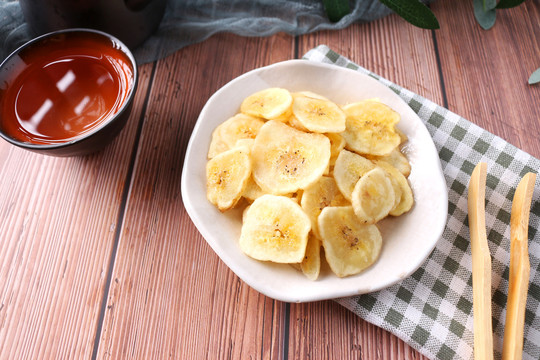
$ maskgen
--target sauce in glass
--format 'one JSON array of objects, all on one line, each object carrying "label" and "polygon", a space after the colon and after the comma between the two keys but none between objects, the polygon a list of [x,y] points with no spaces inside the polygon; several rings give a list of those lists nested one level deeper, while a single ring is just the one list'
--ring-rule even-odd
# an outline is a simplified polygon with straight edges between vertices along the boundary
[{"label": "sauce in glass", "polygon": [[71,141],[98,128],[120,110],[128,97],[134,72],[126,55],[117,48],[111,40],[98,34],[66,33],[45,41],[35,43],[10,60],[9,69],[0,75],[0,125],[10,136],[19,141],[37,144],[57,144]]}]

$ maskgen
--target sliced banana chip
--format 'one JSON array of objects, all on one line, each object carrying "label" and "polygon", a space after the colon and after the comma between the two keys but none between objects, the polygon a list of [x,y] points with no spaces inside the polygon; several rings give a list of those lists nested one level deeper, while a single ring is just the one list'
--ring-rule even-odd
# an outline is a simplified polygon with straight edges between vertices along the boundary
[{"label": "sliced banana chip", "polygon": [[346,129],[342,134],[347,143],[347,147],[358,153],[376,155],[385,155],[389,153],[400,144],[401,140],[400,136],[395,129],[395,125],[400,119],[400,115],[386,105],[378,101],[366,100],[361,102],[350,104],[342,107],[347,116],[346,125]]},{"label": "sliced banana chip", "polygon": [[246,147],[237,147],[228,150],[217,155],[208,161],[206,166],[207,188],[207,198],[213,204],[222,212],[234,207],[241,197],[246,187],[251,174],[252,165],[250,155],[250,150]]},{"label": "sliced banana chip", "polygon": [[336,133],[326,133],[325,135],[330,139],[331,147],[331,151],[330,166],[333,166],[339,154],[344,148],[346,143],[345,140],[340,134]]},{"label": "sliced banana chip", "polygon": [[[401,200],[403,192],[402,190],[402,186],[399,181],[395,176],[394,172],[390,171],[387,170],[393,166],[383,161],[375,161],[375,164],[385,170],[392,185],[392,187],[394,191],[395,199],[394,201],[394,205],[390,211],[390,215],[394,209],[396,209],[401,202]],[[393,170],[397,171],[396,169]]]},{"label": "sliced banana chip", "polygon": [[292,108],[292,106],[291,106],[281,115],[272,119],[272,120],[279,121],[285,123],[289,122],[290,118],[293,117]]},{"label": "sliced banana chip", "polygon": [[298,130],[306,132],[310,132],[309,131],[294,115],[291,115],[288,120],[288,124],[292,127]]},{"label": "sliced banana chip", "polygon": [[305,255],[308,237],[311,227],[311,223],[308,217],[296,202],[287,197],[267,194],[255,200],[244,214],[239,245],[242,251],[249,256],[255,259],[280,263],[299,263],[303,261]]},{"label": "sliced banana chip", "polygon": [[242,196],[251,202],[265,194],[265,193],[258,185],[258,184],[254,181],[252,176],[250,176],[248,180],[247,184],[242,194]]},{"label": "sliced banana chip", "polygon": [[299,190],[292,194],[292,198],[294,198],[297,203],[300,204],[303,197],[304,191],[303,189],[299,189]]},{"label": "sliced banana chip", "polygon": [[356,184],[352,194],[352,205],[354,212],[360,221],[366,224],[374,224],[388,215],[395,205],[395,197],[394,188],[388,174],[381,167],[376,167],[363,175]]},{"label": "sliced banana chip", "polygon": [[320,235],[318,229],[317,220],[322,209],[328,206],[341,206],[350,205],[350,201],[346,200],[339,190],[333,177],[322,176],[317,182],[306,188],[303,194],[301,202],[302,209],[307,213],[312,223],[312,231],[318,238]]},{"label": "sliced banana chip", "polygon": [[258,118],[243,114],[237,114],[219,125],[213,132],[208,154],[208,158],[213,158],[218,154],[234,147],[239,139],[254,139],[256,136],[260,128],[265,122],[259,118]]},{"label": "sliced banana chip", "polygon": [[304,275],[309,279],[315,281],[319,277],[321,265],[321,243],[319,239],[312,235],[311,234],[308,238],[305,255],[303,260],[300,264],[300,268]]},{"label": "sliced banana chip", "polygon": [[410,174],[411,170],[411,166],[406,156],[400,151],[399,147],[398,146],[387,155],[381,156],[366,155],[367,158],[373,161],[384,161],[388,163],[397,169],[407,178]]},{"label": "sliced banana chip", "polygon": [[375,165],[372,161],[362,156],[350,151],[344,149],[339,153],[334,166],[333,172],[336,183],[340,191],[347,200],[351,201],[354,188],[359,179],[367,172],[373,169]]},{"label": "sliced banana chip", "polygon": [[409,211],[413,207],[414,203],[414,199],[412,190],[406,177],[398,170],[394,167],[388,163],[383,161],[378,161],[376,164],[385,170],[397,183],[400,189],[401,193],[400,200],[398,204],[390,211],[390,215],[395,216],[399,216]]},{"label": "sliced banana chip", "polygon": [[327,169],[330,157],[330,140],[322,134],[304,133],[278,121],[268,121],[260,129],[252,149],[253,171],[253,178],[264,191],[277,195],[295,192],[299,189],[304,189],[319,179]]},{"label": "sliced banana chip", "polygon": [[292,92],[293,99],[300,96],[308,97],[318,99],[324,100],[328,100],[327,98],[319,94],[315,93],[311,91],[301,91],[293,93]]},{"label": "sliced banana chip", "polygon": [[285,117],[290,109],[293,100],[292,96],[288,90],[280,88],[268,88],[255,93],[245,98],[241,105],[240,109],[242,113],[266,119],[278,119],[281,117]]},{"label": "sliced banana chip", "polygon": [[237,140],[235,145],[233,146],[235,147],[244,146],[249,148],[250,149],[251,149],[254,143],[254,138],[248,138],[244,139],[241,139]]},{"label": "sliced banana chip", "polygon": [[345,207],[327,207],[321,212],[318,222],[321,235],[322,244],[324,248],[326,260],[335,274],[340,277],[358,274],[370,266],[376,261],[380,254],[382,245],[382,240],[381,233],[375,224],[361,224],[350,205]]},{"label": "sliced banana chip", "polygon": [[292,112],[301,124],[311,131],[321,133],[339,133],[345,130],[345,122],[346,116],[342,109],[334,103],[328,100],[327,100],[304,96],[299,96],[294,99],[292,108]]},{"label": "sliced banana chip", "polygon": [[395,129],[397,134],[400,136],[400,144],[403,144],[407,142],[408,140],[408,136],[401,130],[397,127]]}]

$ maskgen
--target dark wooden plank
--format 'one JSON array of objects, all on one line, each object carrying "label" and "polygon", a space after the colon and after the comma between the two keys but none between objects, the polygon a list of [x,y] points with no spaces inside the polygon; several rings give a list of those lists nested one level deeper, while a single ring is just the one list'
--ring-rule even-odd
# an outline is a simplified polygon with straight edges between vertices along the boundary
[{"label": "dark wooden plank", "polygon": [[140,87],[135,99],[134,110],[126,127],[112,144],[100,152],[90,156],[73,158],[56,158],[32,153],[14,147],[3,141],[0,145],[0,235],[0,359],[55,358],[87,358],[91,356],[108,267],[114,245],[124,186],[128,173],[143,101],[150,77],[151,65],[140,68]]},{"label": "dark wooden plank", "polygon": [[531,73],[540,66],[540,25],[540,1],[528,1],[516,8],[498,11],[495,25],[489,30],[483,30],[476,22],[473,15],[471,2],[461,1],[452,2],[438,1],[432,4],[442,26],[436,33],[440,56],[444,83],[447,96],[449,109],[495,134],[536,157],[540,157],[540,106],[540,85],[530,86],[527,81]]},{"label": "dark wooden plank", "polygon": [[285,305],[267,298],[250,288],[236,277],[218,258],[197,231],[183,208],[180,190],[180,183],[183,159],[188,140],[199,113],[206,101],[217,89],[235,77],[253,68],[291,58],[293,53],[293,38],[281,34],[268,38],[244,38],[222,33],[202,43],[185,48],[158,63],[156,70],[143,130],[121,240],[119,244],[97,358],[113,357],[154,358],[280,358],[283,347]]}]

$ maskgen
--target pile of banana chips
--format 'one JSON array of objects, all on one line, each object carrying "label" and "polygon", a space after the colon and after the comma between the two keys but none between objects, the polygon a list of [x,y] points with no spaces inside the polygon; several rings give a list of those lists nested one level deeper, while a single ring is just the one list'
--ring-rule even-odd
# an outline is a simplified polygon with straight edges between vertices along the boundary
[{"label": "pile of banana chips", "polygon": [[235,207],[243,206],[242,228],[238,245],[245,254],[257,260],[291,264],[313,281],[320,276],[321,261],[326,260],[332,272],[341,277],[357,274],[372,265],[380,255],[383,240],[376,223],[388,216],[399,216],[409,211],[415,202],[408,178],[411,171],[410,163],[401,149],[407,138],[396,126],[400,119],[399,114],[377,99],[369,99],[340,106],[327,98],[309,91],[293,93],[283,88],[269,88],[250,95],[242,102],[239,113],[223,122],[213,131],[206,168],[208,200],[223,212]]}]

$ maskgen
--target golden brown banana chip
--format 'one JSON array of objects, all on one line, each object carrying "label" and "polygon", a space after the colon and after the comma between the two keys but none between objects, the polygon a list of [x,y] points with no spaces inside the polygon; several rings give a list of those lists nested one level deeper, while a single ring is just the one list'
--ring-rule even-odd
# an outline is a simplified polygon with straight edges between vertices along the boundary
[{"label": "golden brown banana chip", "polygon": [[264,191],[277,195],[295,192],[310,185],[319,179],[327,169],[330,157],[330,141],[325,135],[310,133],[305,133],[280,122],[271,120],[265,123],[259,131],[252,149],[253,171],[253,178]]},{"label": "golden brown banana chip", "polygon": [[214,157],[218,154],[236,146],[238,140],[245,139],[254,139],[260,128],[265,122],[259,118],[258,118],[243,114],[237,114],[221,124],[213,131],[211,143],[209,148],[208,157],[210,159]]},{"label": "golden brown banana chip", "polygon": [[259,197],[265,194],[267,194],[257,185],[258,184],[254,181],[252,176],[250,176],[248,180],[247,184],[242,194],[243,197],[252,202],[253,201]]},{"label": "golden brown banana chip", "polygon": [[335,274],[340,277],[358,274],[370,266],[376,261],[380,254],[382,246],[382,240],[381,233],[375,224],[362,224],[358,219],[351,205],[345,207],[328,207],[324,208],[320,215],[318,220],[322,243],[324,250],[326,260]]},{"label": "golden brown banana chip", "polygon": [[282,121],[281,117],[286,117],[289,110],[292,104],[293,97],[288,90],[280,88],[268,88],[255,93],[247,97],[242,103],[240,109],[242,113],[266,119],[279,119]]},{"label": "golden brown banana chip", "polygon": [[236,147],[241,146],[245,146],[251,149],[254,143],[254,138],[247,138],[245,139],[241,139],[237,140],[235,145],[233,146]]},{"label": "golden brown banana chip", "polygon": [[391,165],[383,161],[378,161],[376,164],[384,169],[397,183],[400,189],[401,194],[399,203],[390,211],[390,215],[395,216],[399,216],[409,211],[413,207],[414,203],[414,199],[412,190],[407,179],[401,172]]},{"label": "golden brown banana chip", "polygon": [[385,155],[389,153],[400,144],[401,140],[400,136],[395,129],[395,125],[400,119],[400,115],[386,105],[378,101],[367,100],[347,105],[342,108],[347,116],[346,125],[346,129],[342,134],[346,141],[347,145],[346,147],[354,151],[362,154],[381,155]]},{"label": "golden brown banana chip", "polygon": [[411,170],[411,166],[406,156],[400,151],[399,147],[398,146],[387,155],[381,156],[366,155],[367,158],[373,161],[384,161],[388,163],[397,169],[407,178],[410,174]]},{"label": "golden brown banana chip", "polygon": [[303,260],[300,264],[300,268],[304,275],[310,280],[315,281],[319,277],[321,265],[321,244],[320,240],[311,234],[308,238],[305,255]]},{"label": "golden brown banana chip", "polygon": [[375,164],[368,159],[355,153],[344,149],[339,154],[334,166],[333,172],[336,183],[339,189],[345,198],[350,201],[352,200],[352,193],[357,182],[364,174],[375,167]]},{"label": "golden brown banana chip", "polygon": [[251,163],[250,152],[248,148],[240,146],[221,153],[208,161],[206,166],[207,188],[207,197],[210,202],[218,207],[219,210],[223,212],[235,206],[242,196],[251,175]]},{"label": "golden brown banana chip", "polygon": [[309,131],[294,115],[291,115],[288,120],[288,124],[292,127],[298,130],[305,132],[309,132]]},{"label": "golden brown banana chip", "polygon": [[315,93],[311,91],[301,91],[293,93],[292,92],[293,99],[300,96],[308,97],[318,99],[324,100],[328,100],[327,98],[319,94]]},{"label": "golden brown banana chip", "polygon": [[294,99],[292,107],[292,111],[297,120],[306,128],[310,131],[321,133],[339,133],[345,130],[345,114],[341,108],[331,101],[304,96],[299,96]]},{"label": "golden brown banana chip", "polygon": [[308,215],[312,223],[312,232],[318,237],[320,237],[317,220],[322,209],[328,206],[341,206],[350,205],[350,202],[345,199],[339,190],[333,177],[322,176],[317,182],[306,188],[303,194],[301,204],[302,208]]},{"label": "golden brown banana chip", "polygon": [[408,136],[401,130],[397,127],[395,127],[396,132],[400,137],[400,146],[408,141]]},{"label": "golden brown banana chip", "polygon": [[394,188],[388,174],[381,167],[376,167],[363,175],[356,184],[352,194],[352,206],[355,213],[360,221],[366,224],[374,224],[388,215],[395,205],[395,195]]},{"label": "golden brown banana chip", "polygon": [[346,144],[345,140],[340,134],[336,133],[326,133],[325,135],[330,139],[331,147],[330,167],[331,166],[333,166],[340,152],[345,148],[345,144]]},{"label": "golden brown banana chip", "polygon": [[249,256],[255,259],[280,263],[300,263],[304,259],[311,223],[308,217],[296,202],[287,197],[267,194],[256,199],[244,214],[239,244],[242,251]]}]

